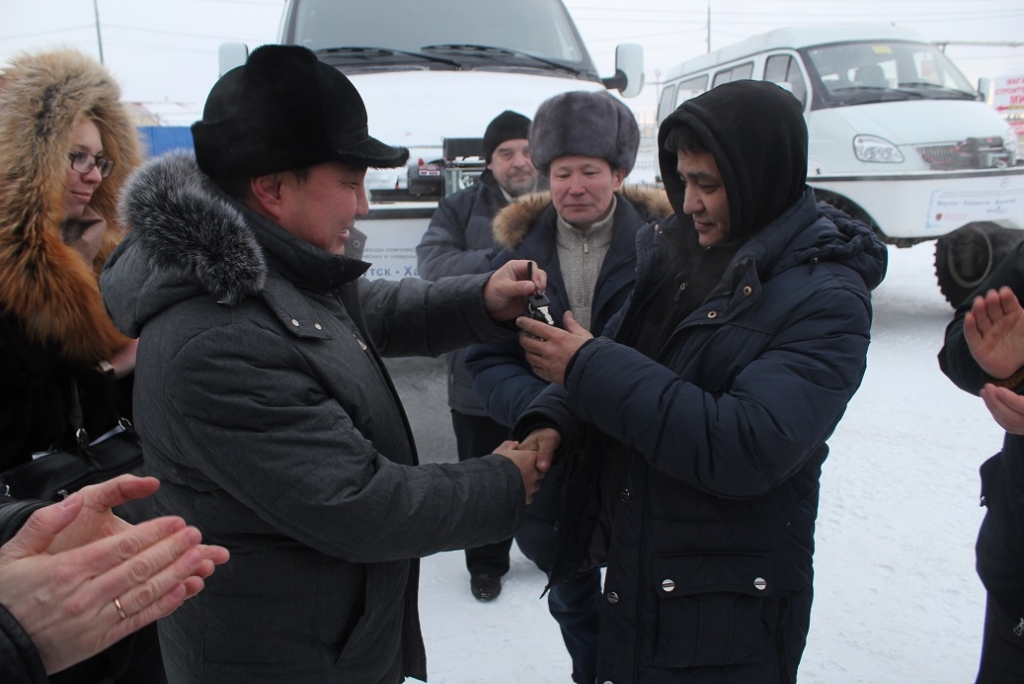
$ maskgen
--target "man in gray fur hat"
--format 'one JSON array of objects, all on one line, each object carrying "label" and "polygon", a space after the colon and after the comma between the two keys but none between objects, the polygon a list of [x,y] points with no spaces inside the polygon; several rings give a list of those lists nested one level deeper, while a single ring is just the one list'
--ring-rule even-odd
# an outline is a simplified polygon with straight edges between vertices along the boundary
[{"label": "man in gray fur hat", "polygon": [[[531,259],[548,273],[546,295],[554,322],[575,322],[598,335],[624,304],[635,282],[635,234],[646,223],[672,213],[664,192],[622,186],[634,165],[640,138],[637,122],[627,106],[607,93],[578,91],[557,95],[540,105],[530,131],[530,148],[535,165],[549,180],[551,192],[525,198],[499,212],[493,223],[494,239],[505,248],[491,264],[492,268],[515,259]],[[552,585],[548,594],[550,612],[558,623],[572,661],[574,682],[592,684],[596,673],[601,598],[600,567],[604,562],[603,550],[595,545],[587,562],[571,580]],[[531,401],[549,385],[533,373],[516,341],[508,340],[470,348],[468,362],[476,395],[498,423],[512,427]],[[565,475],[573,465],[567,458],[549,473],[538,498],[530,505],[515,538],[522,552],[546,572],[552,572]]]},{"label": "man in gray fur hat", "polygon": [[[494,118],[486,128],[482,141],[482,151],[487,167],[475,185],[441,199],[417,250],[419,275],[427,280],[436,280],[443,277],[487,272],[492,259],[501,249],[492,238],[491,221],[500,210],[518,198],[536,189],[538,174],[531,160],[528,136],[531,120],[516,112],[506,110]],[[507,439],[508,427],[493,421],[473,395],[472,382],[464,363],[465,349],[447,354],[448,399],[460,462],[486,453]],[[466,563],[470,576],[471,594],[480,601],[492,601],[501,593],[501,579],[509,570],[509,553],[512,541],[510,537],[496,543],[466,550]]]},{"label": "man in gray fur hat", "polygon": [[105,303],[121,331],[139,340],[134,409],[151,473],[162,479],[156,508],[201,525],[209,542],[229,548],[233,558],[200,595],[158,626],[170,683],[264,682],[398,684],[408,677],[426,680],[426,662],[417,609],[419,556],[498,541],[512,534],[546,464],[509,443],[466,463],[419,465],[410,425],[380,355],[434,354],[511,333],[494,323],[514,317],[544,279],[520,260],[493,273],[440,280],[368,281],[355,221],[369,212],[363,178],[367,167],[402,167],[409,153],[368,136],[365,106],[351,82],[304,47],[264,45],[216,83],[193,130],[196,155],[165,155],[144,166],[127,185],[120,210],[131,231],[108,263],[101,282]]}]

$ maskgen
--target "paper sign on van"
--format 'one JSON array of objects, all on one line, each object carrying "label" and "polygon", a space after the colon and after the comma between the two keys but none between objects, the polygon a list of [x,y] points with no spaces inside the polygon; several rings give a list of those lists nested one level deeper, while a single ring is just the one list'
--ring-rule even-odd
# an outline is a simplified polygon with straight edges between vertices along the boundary
[{"label": "paper sign on van", "polygon": [[927,222],[927,228],[957,228],[971,221],[999,221],[1011,218],[1024,222],[1024,187],[986,191],[961,191],[939,190],[932,193]]}]

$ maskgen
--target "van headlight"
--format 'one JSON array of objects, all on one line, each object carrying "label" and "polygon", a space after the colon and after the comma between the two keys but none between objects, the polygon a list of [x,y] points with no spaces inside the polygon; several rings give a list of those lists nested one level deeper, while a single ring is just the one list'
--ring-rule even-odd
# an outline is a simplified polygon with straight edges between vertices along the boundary
[{"label": "van headlight", "polygon": [[905,158],[895,145],[880,137],[869,135],[857,135],[853,140],[855,154],[858,160],[866,162],[883,163],[903,163]]}]

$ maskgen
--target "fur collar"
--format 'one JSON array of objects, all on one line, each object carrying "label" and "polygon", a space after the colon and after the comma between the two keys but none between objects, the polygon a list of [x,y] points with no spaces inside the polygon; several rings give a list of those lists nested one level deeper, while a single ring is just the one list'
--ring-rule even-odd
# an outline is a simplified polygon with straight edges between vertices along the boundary
[{"label": "fur collar", "polygon": [[[53,345],[63,358],[87,365],[108,357],[128,341],[114,327],[103,306],[98,287],[98,272],[122,236],[115,214],[117,196],[124,181],[141,160],[140,144],[126,108],[120,101],[121,91],[108,72],[91,58],[71,49],[17,57],[0,75],[0,164],[5,174],[5,183],[0,186],[0,306],[18,320],[30,343]],[[108,222],[102,246],[91,269],[78,254],[64,243],[61,236],[69,150],[74,129],[86,114],[98,121],[106,155],[117,161],[113,173],[99,185],[89,206]]]},{"label": "fur collar", "polygon": [[[240,206],[217,188],[199,168],[191,152],[173,152],[146,163],[132,176],[125,188],[120,207],[121,220],[132,229],[132,240],[137,242],[148,263],[175,278],[196,283],[222,303],[232,305],[260,292],[268,275],[263,251]],[[299,249],[300,240],[292,248]]]},{"label": "fur collar", "polygon": [[[493,232],[495,241],[507,248],[516,248],[531,230],[540,214],[552,203],[550,191],[526,195],[502,209],[493,220]],[[674,212],[663,189],[641,186],[623,186],[620,192],[620,201],[624,198],[636,207],[641,214],[649,216],[651,220],[667,217]]]}]

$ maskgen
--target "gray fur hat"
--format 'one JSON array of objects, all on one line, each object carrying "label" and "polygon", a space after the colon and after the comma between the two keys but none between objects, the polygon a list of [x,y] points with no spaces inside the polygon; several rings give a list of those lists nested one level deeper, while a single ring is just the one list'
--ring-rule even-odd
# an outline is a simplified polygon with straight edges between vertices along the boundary
[{"label": "gray fur hat", "polygon": [[530,130],[530,150],[533,163],[544,174],[548,173],[551,162],[559,157],[577,155],[605,159],[613,169],[622,169],[628,174],[634,166],[640,139],[639,127],[631,111],[623,103],[606,92],[573,91],[557,95],[542,103],[535,114]]}]

